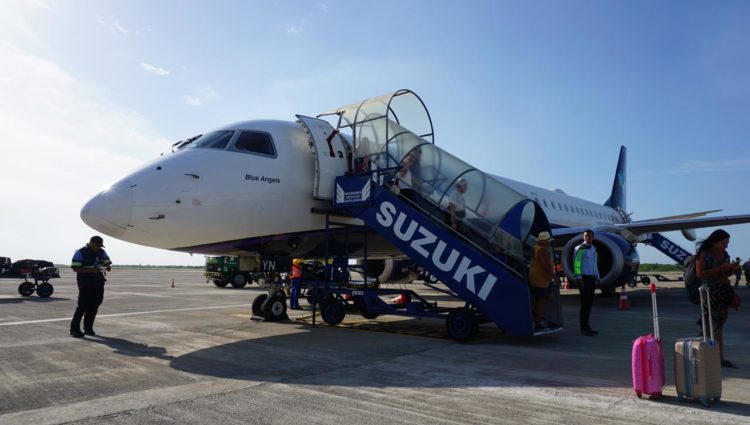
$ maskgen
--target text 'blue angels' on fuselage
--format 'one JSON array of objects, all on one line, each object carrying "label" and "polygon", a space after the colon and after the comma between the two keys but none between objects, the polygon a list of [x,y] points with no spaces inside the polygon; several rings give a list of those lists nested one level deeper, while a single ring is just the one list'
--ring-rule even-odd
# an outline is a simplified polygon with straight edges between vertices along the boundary
[{"label": "text 'blue angels' on fuselage", "polygon": [[[326,249],[326,217],[311,211],[330,208],[335,177],[354,170],[363,157],[355,135],[347,135],[322,120],[299,116],[297,121],[258,120],[235,123],[176,144],[172,150],[118,181],[88,201],[81,211],[81,217],[87,225],[111,237],[146,246],[193,253],[251,256],[280,255],[303,257],[323,257]],[[491,176],[511,194],[533,200],[546,214],[553,231],[566,273],[570,276],[570,256],[584,229],[595,229],[603,287],[619,286],[637,275],[639,260],[634,246],[650,233],[680,230],[689,238],[696,237],[692,229],[750,222],[750,215],[726,217],[702,217],[711,211],[633,222],[626,210],[626,149],[622,146],[610,198],[603,205],[573,197],[559,190],[548,190],[498,176]],[[346,237],[346,246],[351,256],[362,256],[365,251],[387,273],[396,273],[393,261],[404,255],[378,234],[356,234]],[[370,149],[379,148],[391,156],[387,143],[371,143]],[[333,244],[343,248],[344,236],[337,237],[334,229]],[[437,207],[444,207],[448,197],[445,191]],[[397,160],[405,159],[410,152],[402,152]],[[341,218],[345,222],[356,224],[358,220]],[[467,212],[479,214],[467,205]],[[394,122],[394,128],[405,129]]]}]

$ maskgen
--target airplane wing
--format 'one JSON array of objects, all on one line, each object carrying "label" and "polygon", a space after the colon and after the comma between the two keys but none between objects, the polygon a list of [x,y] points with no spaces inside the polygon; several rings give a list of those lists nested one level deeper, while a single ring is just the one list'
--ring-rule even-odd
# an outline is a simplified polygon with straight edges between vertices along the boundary
[{"label": "airplane wing", "polygon": [[[595,227],[592,229],[596,232],[630,233],[636,236],[648,233],[673,231],[687,229],[691,229],[748,223],[750,223],[750,214],[740,215],[685,219],[646,220],[628,223],[616,224],[609,224]],[[581,233],[585,230],[592,227],[573,227],[569,228],[564,228],[552,229],[552,233],[553,237],[565,240],[573,236]]]},{"label": "airplane wing", "polygon": [[705,215],[722,211],[720,208],[715,210],[711,210],[692,213],[670,216],[662,217],[636,221],[637,222],[649,222],[666,220],[683,219],[687,219],[701,217]]}]

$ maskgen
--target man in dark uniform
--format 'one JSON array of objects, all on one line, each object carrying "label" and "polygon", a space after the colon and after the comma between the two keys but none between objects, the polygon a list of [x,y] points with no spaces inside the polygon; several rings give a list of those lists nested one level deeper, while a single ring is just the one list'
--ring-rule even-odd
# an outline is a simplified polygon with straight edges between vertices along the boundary
[{"label": "man in dark uniform", "polygon": [[583,232],[583,243],[575,247],[573,263],[574,269],[574,273],[580,293],[581,305],[579,316],[580,329],[582,334],[588,336],[593,336],[599,333],[590,327],[590,317],[596,285],[600,278],[600,274],[598,268],[598,260],[597,251],[593,244],[594,238],[594,232],[590,229]]},{"label": "man in dark uniform", "polygon": [[[111,262],[107,254],[103,249],[103,239],[99,236],[93,236],[88,244],[75,252],[71,266],[77,275],[77,284],[79,289],[78,304],[72,319],[70,329],[70,335],[79,339],[85,335],[95,336],[93,325],[99,307],[103,300],[104,286],[106,279],[101,268],[111,271]],[[82,317],[84,324],[84,333],[81,332],[80,324]]]}]

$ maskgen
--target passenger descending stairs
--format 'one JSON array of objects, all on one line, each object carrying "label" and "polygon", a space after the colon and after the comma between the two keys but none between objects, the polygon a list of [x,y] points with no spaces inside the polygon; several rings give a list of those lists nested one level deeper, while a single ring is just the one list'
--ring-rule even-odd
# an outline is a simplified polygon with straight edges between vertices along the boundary
[{"label": "passenger descending stairs", "polygon": [[529,291],[524,279],[499,261],[490,257],[463,240],[433,217],[407,204],[389,190],[376,184],[369,176],[343,176],[336,178],[335,208],[346,215],[362,219],[370,227],[386,238],[414,261],[434,275],[463,300],[473,306],[488,319],[510,334],[517,336],[528,336],[533,334]]}]

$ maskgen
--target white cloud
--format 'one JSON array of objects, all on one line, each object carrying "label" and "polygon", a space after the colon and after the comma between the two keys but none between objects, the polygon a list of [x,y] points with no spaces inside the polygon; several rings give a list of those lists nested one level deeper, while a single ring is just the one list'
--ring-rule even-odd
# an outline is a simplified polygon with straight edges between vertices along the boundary
[{"label": "white cloud", "polygon": [[300,25],[296,25],[288,24],[290,25],[286,25],[284,29],[287,34],[297,35],[303,32],[304,31],[304,27]]},{"label": "white cloud", "polygon": [[25,3],[38,8],[41,9],[50,10],[51,8],[51,1],[49,0],[24,0]]},{"label": "white cloud", "polygon": [[140,65],[142,69],[152,74],[159,76],[166,76],[170,74],[170,71],[167,70],[141,61]]},{"label": "white cloud", "polygon": [[212,100],[218,98],[218,96],[214,90],[209,87],[203,87],[203,88],[196,90],[193,94],[182,96],[186,103],[192,106],[199,106],[203,105],[207,101]]},{"label": "white cloud", "polygon": [[697,160],[684,162],[676,164],[675,168],[667,170],[638,172],[637,175],[658,175],[681,174],[705,173],[747,171],[750,166],[750,158],[739,158],[728,160]]},{"label": "white cloud", "polygon": [[203,100],[200,99],[189,95],[184,95],[184,99],[189,105],[194,106],[199,106],[203,104]]},{"label": "white cloud", "polygon": [[119,22],[116,21],[111,24],[111,28],[120,33],[124,35],[129,35],[130,31],[119,23]]},{"label": "white cloud", "polygon": [[[117,180],[137,166],[168,149],[171,142],[157,135],[138,113],[111,105],[89,94],[93,91],[52,61],[32,55],[9,44],[0,42],[0,114],[3,124],[3,139],[0,157],[0,179],[12,196],[1,196],[3,255],[19,258],[39,258],[67,264],[76,248],[82,246],[93,231],[80,220],[79,213],[83,204],[107,183]],[[120,263],[166,264],[199,263],[200,259],[166,251],[146,248],[109,239],[107,244],[113,257]]]}]

